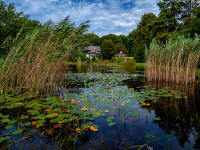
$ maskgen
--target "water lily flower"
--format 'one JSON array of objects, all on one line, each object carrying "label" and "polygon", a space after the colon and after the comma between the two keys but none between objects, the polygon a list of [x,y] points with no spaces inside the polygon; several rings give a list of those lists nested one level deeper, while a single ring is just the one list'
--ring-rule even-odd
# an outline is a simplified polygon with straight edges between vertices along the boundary
[{"label": "water lily flower", "polygon": [[62,124],[57,124],[53,125],[53,128],[58,128],[62,126]]},{"label": "water lily flower", "polygon": [[89,109],[84,106],[80,109],[85,111]]},{"label": "water lily flower", "polygon": [[32,121],[32,125],[36,125],[37,123],[35,120],[33,123]]},{"label": "water lily flower", "polygon": [[145,106],[150,106],[150,103],[143,103],[140,105]]},{"label": "water lily flower", "polygon": [[51,109],[47,109],[44,111],[48,112],[52,110]]},{"label": "water lily flower", "polygon": [[52,133],[52,130],[50,130],[46,133],[49,135],[53,134]]},{"label": "water lily flower", "polygon": [[72,103],[75,104],[76,102],[76,100],[74,99],[72,99]]},{"label": "water lily flower", "polygon": [[98,128],[93,127],[95,126],[90,126],[89,128],[90,130],[95,132],[98,131]]},{"label": "water lily flower", "polygon": [[76,128],[75,131],[78,133],[80,133],[80,128]]},{"label": "water lily flower", "polygon": [[16,104],[21,105],[19,104],[23,104],[23,102],[17,102]]}]

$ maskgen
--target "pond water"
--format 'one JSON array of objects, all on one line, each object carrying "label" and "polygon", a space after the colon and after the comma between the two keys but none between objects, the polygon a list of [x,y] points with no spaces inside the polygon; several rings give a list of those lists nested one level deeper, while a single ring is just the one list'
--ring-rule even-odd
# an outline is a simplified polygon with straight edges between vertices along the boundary
[{"label": "pond water", "polygon": [[[89,65],[74,65],[70,67],[71,74],[67,75],[67,84],[62,89],[62,96],[74,100],[76,104],[75,111],[77,111],[76,116],[80,117],[78,124],[92,124],[93,129],[87,130],[83,134],[79,134],[79,128],[76,128],[77,134],[65,134],[65,128],[57,128],[54,134],[48,135],[34,127],[25,128],[26,134],[31,133],[32,136],[19,134],[12,136],[12,140],[2,143],[0,148],[9,149],[69,149],[92,150],[108,150],[135,149],[160,150],[185,150],[200,149],[200,112],[199,89],[197,85],[179,85],[160,83],[146,82],[143,75],[144,71],[140,68],[108,68]],[[18,127],[10,128],[10,131],[4,129],[4,124],[0,123],[1,129],[1,136],[12,131]],[[79,116],[79,110],[84,110],[84,114]],[[1,108],[2,114],[6,114],[5,109]],[[16,117],[15,113],[19,114],[19,110],[12,114]],[[9,112],[11,117],[12,112]],[[69,137],[74,140],[69,140]],[[10,146],[5,147],[10,144]]]}]

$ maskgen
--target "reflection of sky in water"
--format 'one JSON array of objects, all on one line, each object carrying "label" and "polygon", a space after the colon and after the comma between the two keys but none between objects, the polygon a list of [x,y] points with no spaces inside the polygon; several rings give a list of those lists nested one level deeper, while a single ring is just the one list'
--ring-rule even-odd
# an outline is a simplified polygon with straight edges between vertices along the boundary
[{"label": "reflection of sky in water", "polygon": [[[122,85],[123,78],[120,82],[114,82],[115,78],[110,80],[99,80],[88,83],[87,88],[80,88],[80,95],[87,95],[88,100],[95,105],[99,108],[104,110],[108,109],[109,111],[106,116],[100,117],[95,119],[95,124],[97,124],[100,130],[96,133],[93,133],[89,136],[87,141],[81,140],[79,142],[79,147],[87,149],[91,148],[95,149],[100,147],[108,149],[120,149],[130,147],[136,145],[142,145],[149,142],[149,146],[150,146],[156,149],[191,149],[194,144],[197,137],[198,133],[194,130],[188,133],[188,139],[184,141],[184,145],[180,145],[181,136],[185,136],[186,133],[184,133],[177,135],[177,131],[174,131],[173,126],[169,126],[170,133],[166,130],[165,132],[165,126],[172,124],[180,124],[179,128],[181,129],[184,118],[180,118],[180,120],[170,122],[166,122],[166,120],[162,120],[163,117],[165,118],[166,116],[161,116],[164,114],[159,114],[159,110],[154,110],[159,103],[163,105],[162,103],[166,101],[168,103],[167,107],[174,109],[174,104],[170,102],[175,99],[166,98],[162,99],[162,102],[152,104],[152,108],[142,108],[136,104],[138,103],[133,92],[133,89],[126,85]],[[107,125],[106,118],[109,116],[114,116],[113,120],[116,124],[110,127]],[[155,121],[154,117],[158,115],[161,119],[161,121]],[[137,82],[137,78],[132,77],[134,82]],[[183,103],[184,103],[184,100],[176,100]],[[147,138],[152,136],[154,137],[150,140]],[[139,115],[135,117],[136,112]],[[125,106],[122,102],[126,102]],[[166,111],[164,107],[162,111]],[[125,79],[125,80],[129,79],[131,82],[130,78]],[[121,93],[118,96],[117,93]],[[163,128],[163,124],[165,124]]]},{"label": "reflection of sky in water", "polygon": [[[101,69],[93,66],[89,66],[91,74],[75,74],[69,75],[73,78],[68,77],[68,79],[72,84],[63,89],[63,93],[71,93],[71,97],[80,100],[85,101],[86,96],[92,108],[102,110],[105,115],[95,118],[94,122],[98,127],[98,132],[89,132],[85,135],[79,138],[75,149],[116,149],[133,148],[134,145],[141,145],[148,143],[151,148],[158,150],[168,149],[175,150],[187,150],[200,148],[200,123],[199,119],[200,101],[198,101],[198,90],[194,92],[192,87],[188,87],[189,95],[189,99],[177,99],[165,97],[161,98],[158,102],[153,103],[148,107],[143,107],[139,106],[139,102],[137,101],[136,94],[133,90],[135,87],[147,85],[153,87],[163,88],[164,87],[170,87],[170,85],[155,85],[151,83],[146,83],[143,78],[140,76],[129,74],[121,74],[119,69],[116,74],[110,74],[112,69],[105,68]],[[23,145],[23,149],[29,149],[31,148],[42,149],[46,148],[51,149],[59,149],[53,143],[51,137],[45,136],[37,132],[34,136],[27,140],[23,140],[16,145],[14,145],[9,149],[18,149]],[[80,73],[88,71],[88,66],[83,67],[79,66],[78,71],[74,68],[73,72],[78,72]],[[112,122],[114,122],[113,126],[108,126],[108,121],[106,121],[110,116],[113,117]],[[187,89],[187,87],[179,88],[171,87],[177,90],[183,91]],[[157,116],[162,120],[155,121],[153,117]],[[99,72],[110,72],[103,74],[97,72]],[[126,72],[126,69],[121,72]],[[64,148],[68,147],[66,144]]]}]

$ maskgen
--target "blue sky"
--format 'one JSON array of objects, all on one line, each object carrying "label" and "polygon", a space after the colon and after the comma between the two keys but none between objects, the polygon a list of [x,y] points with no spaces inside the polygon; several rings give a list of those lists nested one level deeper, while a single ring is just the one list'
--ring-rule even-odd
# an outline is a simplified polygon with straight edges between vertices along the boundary
[{"label": "blue sky", "polygon": [[90,28],[89,32],[92,32],[100,36],[112,33],[117,35],[124,34],[126,35],[136,28],[137,25],[140,20],[141,16],[145,13],[152,12],[156,14],[159,14],[159,9],[156,4],[159,0],[4,0],[8,3],[14,2],[17,9],[17,11],[22,11],[26,14],[29,14],[31,18],[41,21],[43,23],[51,19],[55,22],[65,18],[66,16],[70,16],[70,20],[74,23],[79,24],[88,20],[90,21]]}]

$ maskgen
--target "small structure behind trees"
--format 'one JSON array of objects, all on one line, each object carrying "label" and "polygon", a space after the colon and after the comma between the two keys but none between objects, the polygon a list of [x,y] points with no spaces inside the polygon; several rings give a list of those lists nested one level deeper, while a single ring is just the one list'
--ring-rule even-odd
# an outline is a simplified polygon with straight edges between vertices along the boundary
[{"label": "small structure behind trees", "polygon": [[101,54],[101,50],[100,46],[90,46],[86,47],[84,51],[86,55],[86,57],[93,59],[100,59]]},{"label": "small structure behind trees", "polygon": [[116,57],[122,57],[123,58],[127,56],[124,52],[123,54],[123,51],[121,51],[114,56]]}]

